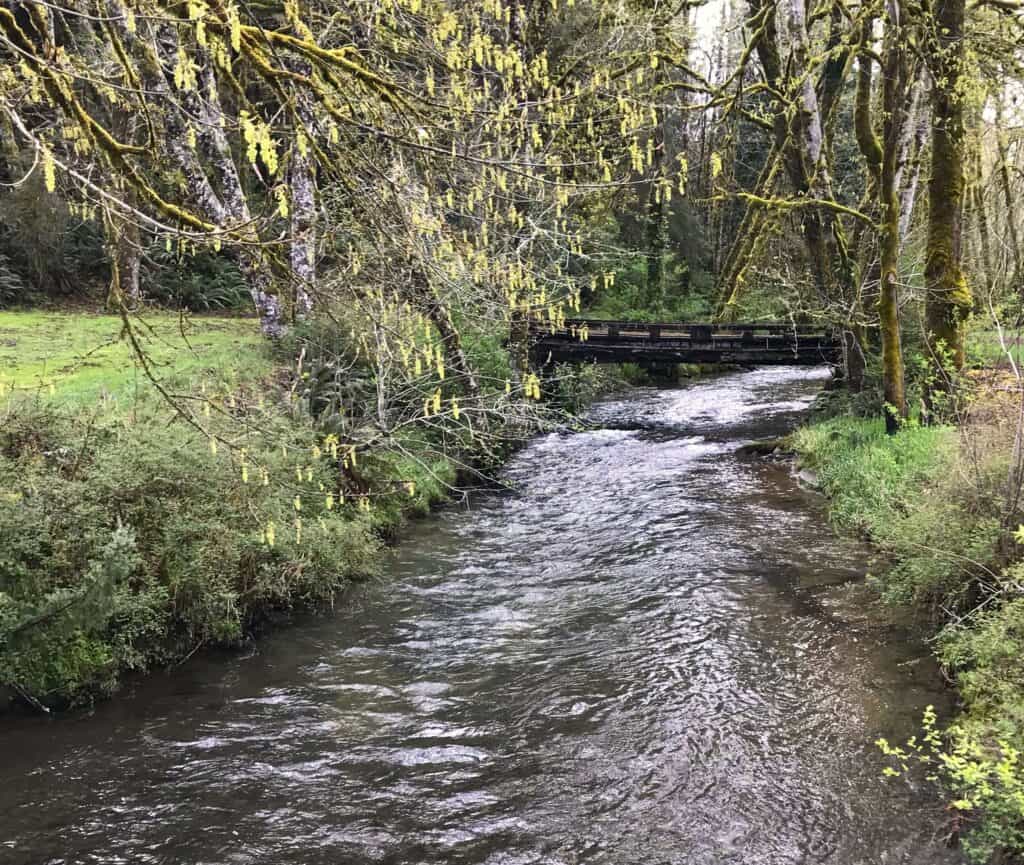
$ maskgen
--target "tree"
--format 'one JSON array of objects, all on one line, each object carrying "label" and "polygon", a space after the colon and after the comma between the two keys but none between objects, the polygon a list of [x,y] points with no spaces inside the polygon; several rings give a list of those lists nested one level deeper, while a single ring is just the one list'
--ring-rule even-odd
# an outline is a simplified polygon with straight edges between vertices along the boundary
[{"label": "tree", "polygon": [[926,289],[925,317],[935,372],[935,387],[948,391],[952,384],[950,374],[960,371],[964,364],[964,325],[973,305],[973,299],[962,268],[962,223],[965,189],[964,167],[968,161],[965,132],[964,43],[966,5],[964,0],[937,0],[927,31],[933,66],[931,160],[929,184],[928,235],[925,275]]}]

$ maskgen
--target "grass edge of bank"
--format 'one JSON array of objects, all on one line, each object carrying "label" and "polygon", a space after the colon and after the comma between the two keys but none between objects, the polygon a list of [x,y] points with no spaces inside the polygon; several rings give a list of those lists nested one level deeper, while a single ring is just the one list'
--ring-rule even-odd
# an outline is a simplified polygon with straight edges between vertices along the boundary
[{"label": "grass edge of bank", "polygon": [[883,421],[843,415],[809,423],[789,437],[800,467],[814,471],[817,485],[829,500],[830,517],[838,530],[866,537],[890,564],[870,579],[885,603],[912,608],[930,633],[934,651],[959,693],[961,709],[954,719],[938,719],[926,712],[919,735],[906,743],[878,742],[889,763],[884,774],[901,776],[912,761],[924,764],[929,777],[941,782],[950,804],[950,834],[960,840],[972,862],[1018,863],[1024,853],[1024,778],[1018,758],[1024,747],[1024,602],[1019,589],[1024,573],[1003,506],[1008,465],[1007,430],[990,417],[959,428],[909,425],[896,436],[885,436]]},{"label": "grass edge of bank", "polygon": [[[17,704],[45,711],[68,708],[114,694],[124,678],[175,665],[203,649],[241,645],[296,610],[329,606],[351,583],[378,574],[383,545],[409,520],[446,501],[459,479],[459,464],[434,443],[408,437],[400,454],[364,454],[351,470],[357,489],[346,497],[335,493],[336,475],[345,454],[331,454],[321,429],[288,401],[289,356],[276,357],[251,330],[251,322],[210,318],[190,322],[186,352],[178,341],[178,317],[152,313],[146,330],[165,385],[196,404],[203,431],[195,428],[133,371],[131,354],[117,337],[117,317],[4,312],[0,329],[6,340],[7,386],[0,394],[0,714]],[[571,413],[632,379],[618,370],[581,368],[566,371],[553,382],[551,398]],[[498,455],[507,460],[515,444]]]}]

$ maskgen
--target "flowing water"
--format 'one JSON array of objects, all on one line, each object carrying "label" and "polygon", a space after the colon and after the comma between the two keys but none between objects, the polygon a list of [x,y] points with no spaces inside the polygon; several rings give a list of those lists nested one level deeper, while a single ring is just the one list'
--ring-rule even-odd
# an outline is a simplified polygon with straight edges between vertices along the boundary
[{"label": "flowing water", "polygon": [[943,812],[927,790],[882,781],[874,737],[908,735],[926,704],[944,699],[921,647],[859,614],[856,581],[866,570],[865,550],[830,534],[819,498],[801,489],[785,464],[741,457],[738,444],[792,428],[826,373],[779,369],[732,374],[672,390],[641,389],[595,407],[592,432],[539,437],[516,457],[504,473],[516,491],[487,494],[414,525],[394,552],[387,579],[358,588],[337,612],[273,634],[247,655],[196,659],[172,675],[155,677],[86,715],[50,723],[28,718],[0,725],[0,863],[336,865],[371,863],[599,863],[641,865],[935,863],[960,861],[933,841]]}]

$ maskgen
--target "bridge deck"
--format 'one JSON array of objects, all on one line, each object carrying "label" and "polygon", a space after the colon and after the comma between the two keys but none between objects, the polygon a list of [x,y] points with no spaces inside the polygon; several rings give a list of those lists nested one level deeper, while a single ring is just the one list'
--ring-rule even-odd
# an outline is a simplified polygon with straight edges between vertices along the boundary
[{"label": "bridge deck", "polygon": [[711,324],[701,323],[612,321],[580,318],[567,320],[564,328],[558,329],[531,322],[530,337],[531,358],[534,363],[567,362],[664,364],[669,363],[719,363],[755,366],[766,365],[815,365],[838,362],[842,347],[835,336],[822,327],[772,323],[756,324]]}]

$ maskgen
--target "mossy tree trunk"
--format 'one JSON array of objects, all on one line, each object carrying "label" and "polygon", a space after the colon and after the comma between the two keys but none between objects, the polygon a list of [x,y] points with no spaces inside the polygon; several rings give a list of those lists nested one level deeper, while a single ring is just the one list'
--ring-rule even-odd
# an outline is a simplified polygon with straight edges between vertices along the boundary
[{"label": "mossy tree trunk", "polygon": [[929,187],[928,231],[925,270],[926,300],[925,318],[934,371],[933,381],[925,402],[933,407],[936,392],[950,390],[955,375],[964,365],[964,323],[972,307],[972,296],[961,267],[962,217],[965,186],[964,166],[966,161],[965,132],[965,101],[961,86],[964,70],[964,48],[965,0],[937,0],[931,25],[933,76],[932,160]]},{"label": "mossy tree trunk", "polygon": [[[715,320],[732,320],[742,286],[744,273],[760,238],[769,222],[765,208],[750,203],[746,207],[731,245],[719,272],[718,287],[718,299],[715,311]],[[754,189],[754,194],[761,198],[770,198],[774,191],[781,165],[780,150],[774,146],[768,155]]]},{"label": "mossy tree trunk", "polygon": [[[142,239],[140,228],[135,220],[111,210],[104,213],[103,220],[105,243],[110,262],[111,277],[108,292],[108,306],[116,309],[125,304],[135,308],[142,300],[141,277]],[[122,200],[134,205],[135,197],[130,189],[120,190]]]},{"label": "mossy tree trunk", "polygon": [[[855,138],[866,168],[866,187],[860,205],[863,211],[874,216],[878,215],[883,157],[882,145],[875,132],[872,110],[874,62],[870,51],[876,17],[871,15],[862,23],[859,39],[854,107],[854,128]],[[862,392],[864,385],[867,352],[864,302],[865,286],[878,280],[877,251],[877,237],[873,237],[869,226],[858,222],[853,231],[853,248],[858,251],[859,277],[852,293],[844,302],[845,320],[843,324],[843,353],[847,387],[854,393]]]},{"label": "mossy tree trunk", "polygon": [[899,0],[889,0],[883,54],[883,137],[878,178],[879,188],[879,268],[880,280],[878,308],[882,345],[883,387],[884,410],[887,433],[896,433],[907,414],[899,309],[899,261],[900,243],[899,166],[908,77],[901,20],[902,10]]},{"label": "mossy tree trunk", "polygon": [[1013,264],[1013,271],[1010,280],[1010,285],[1019,285],[1019,279],[1024,268],[1016,215],[1017,210],[1010,173],[1011,158],[1009,141],[1007,137],[1003,118],[1002,99],[1001,94],[996,100],[996,139],[998,160],[997,172],[1006,210],[1006,225],[1009,249]]},{"label": "mossy tree trunk", "polygon": [[[829,164],[829,132],[849,65],[849,50],[843,46],[841,16],[831,15],[827,44],[828,58],[817,78],[809,74],[795,74],[793,70],[810,70],[813,66],[805,0],[790,0],[783,6],[764,0],[749,0],[749,23],[757,30],[751,40],[767,84],[774,95],[773,144],[755,188],[757,197],[768,198],[775,187],[778,171],[782,169],[797,195],[824,201],[834,200]],[[807,262],[820,303],[827,308],[844,297],[853,277],[844,228],[833,210],[827,207],[809,207],[802,210],[801,223]],[[719,278],[716,319],[731,319],[746,269],[769,222],[762,206],[749,205]],[[791,56],[784,64],[777,18],[779,8],[786,14],[785,22]]]},{"label": "mossy tree trunk", "polygon": [[[199,99],[195,91],[180,95],[183,107],[198,121],[196,146],[193,147],[179,111],[168,111],[162,120],[169,153],[183,176],[184,186],[206,216],[223,229],[232,225],[247,227],[248,240],[237,253],[239,269],[248,286],[264,335],[275,338],[284,334],[283,311],[264,260],[262,240],[254,226],[247,199],[236,168],[225,128],[224,114],[210,63],[205,58],[200,73],[204,99]],[[137,32],[127,26],[127,9],[120,0],[107,0],[105,6],[120,38],[145,57],[140,69],[142,83],[151,92],[170,99],[172,91],[167,78],[167,70],[173,68],[180,48],[179,33],[169,24],[161,25],[152,41],[143,45]]]},{"label": "mossy tree trunk", "polygon": [[[296,320],[304,320],[313,314],[317,289],[317,192],[315,167],[308,148],[316,130],[315,115],[308,100],[296,100],[293,121],[296,127],[291,151],[288,178],[290,197],[290,236],[289,263],[294,286],[292,294],[292,317]],[[311,64],[292,61],[288,67],[298,74],[308,76],[312,74]]]}]

